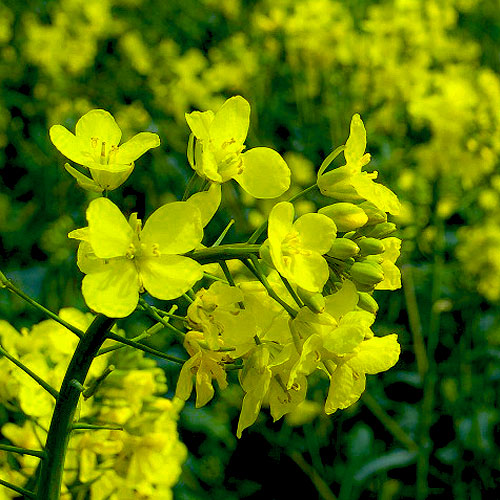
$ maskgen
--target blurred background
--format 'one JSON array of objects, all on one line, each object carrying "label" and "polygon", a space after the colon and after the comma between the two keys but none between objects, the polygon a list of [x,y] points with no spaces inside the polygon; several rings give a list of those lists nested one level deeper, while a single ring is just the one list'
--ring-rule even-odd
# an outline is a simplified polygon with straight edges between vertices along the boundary
[{"label": "blurred background", "polygon": [[[273,424],[265,410],[239,442],[233,437],[242,394],[238,388],[227,389],[202,411],[187,403],[178,428],[190,452],[174,499],[285,499],[307,490],[307,499],[350,499],[498,498],[500,494],[500,413],[498,404],[500,373],[500,11],[497,0],[23,0],[1,0],[0,11],[0,270],[53,311],[69,305],[85,308],[79,289],[81,277],[75,262],[76,245],[66,239],[68,231],[85,225],[84,208],[90,198],[63,169],[64,159],[48,140],[48,127],[59,122],[72,131],[78,118],[92,108],[103,108],[114,114],[126,140],[139,131],[157,131],[163,144],[140,159],[128,181],[110,196],[128,213],[136,210],[142,218],[166,201],[180,198],[191,174],[185,155],[188,133],[184,112],[218,108],[227,97],[241,93],[253,107],[247,147],[263,145],[278,149],[289,163],[297,191],[314,183],[316,170],[327,153],[347,139],[351,115],[359,112],[365,124],[372,161],[367,169],[379,170],[379,180],[396,192],[405,206],[397,221],[404,242],[401,259],[403,290],[375,293],[380,306],[375,333],[398,333],[403,352],[399,363],[387,373],[369,378],[366,395],[354,407],[327,418],[321,407],[326,381],[311,384],[309,410]],[[227,241],[244,239],[264,219],[272,204],[254,201],[234,186],[224,185],[226,208],[210,226],[212,242],[232,216],[236,221]],[[0,296],[0,316],[20,328],[43,318],[21,301],[3,292]],[[131,337],[148,325],[146,318],[122,322]],[[171,392],[179,369],[164,365]],[[314,210],[314,198],[299,204],[298,212]],[[158,339],[155,346],[168,348],[168,340]]]}]

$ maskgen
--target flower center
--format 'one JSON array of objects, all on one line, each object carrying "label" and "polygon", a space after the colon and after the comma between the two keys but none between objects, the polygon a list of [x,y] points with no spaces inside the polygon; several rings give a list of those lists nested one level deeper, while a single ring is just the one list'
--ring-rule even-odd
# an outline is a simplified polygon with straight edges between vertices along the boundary
[{"label": "flower center", "polygon": [[107,165],[111,164],[116,163],[116,155],[118,151],[118,147],[115,145],[107,145],[105,141],[100,141],[100,139],[96,137],[91,137],[91,145],[93,152],[93,158],[96,163],[103,165]]}]

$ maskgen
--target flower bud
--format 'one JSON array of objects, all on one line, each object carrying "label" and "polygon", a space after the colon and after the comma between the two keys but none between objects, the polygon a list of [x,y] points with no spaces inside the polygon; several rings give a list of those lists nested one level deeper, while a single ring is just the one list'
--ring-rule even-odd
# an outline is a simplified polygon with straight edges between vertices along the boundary
[{"label": "flower bud", "polygon": [[360,250],[358,246],[353,240],[346,238],[336,238],[330,250],[327,254],[332,257],[342,260],[352,257],[358,254]]},{"label": "flower bud", "polygon": [[318,292],[310,292],[300,287],[297,288],[297,293],[300,298],[304,303],[312,312],[317,313],[322,313],[325,309],[325,299],[323,295]]},{"label": "flower bud", "polygon": [[378,239],[370,237],[363,237],[359,239],[358,238],[357,243],[361,252],[361,254],[366,255],[375,255],[383,253],[385,249],[383,243]]},{"label": "flower bud", "polygon": [[359,228],[366,224],[368,218],[363,209],[358,206],[351,203],[344,202],[340,202],[321,208],[318,212],[327,216],[333,220],[337,227],[338,231],[344,232],[348,232]]},{"label": "flower bud", "polygon": [[353,279],[362,284],[366,285],[373,286],[380,282],[384,279],[384,274],[381,266],[374,262],[366,261],[361,262],[355,262],[350,269],[350,273]]},{"label": "flower bud", "polygon": [[368,237],[376,238],[381,239],[387,237],[398,229],[394,223],[384,222],[386,223],[380,223],[373,226],[366,226],[358,230],[358,233]]},{"label": "flower bud", "polygon": [[358,205],[363,209],[366,214],[368,218],[367,225],[372,225],[387,222],[387,213],[381,210],[372,203],[368,201],[364,201]]},{"label": "flower bud", "polygon": [[379,308],[377,303],[373,296],[366,292],[362,292],[358,291],[359,299],[358,303],[358,307],[371,313],[376,314]]},{"label": "flower bud", "polygon": [[362,261],[365,262],[371,262],[376,263],[381,265],[384,260],[384,259],[383,255],[379,254],[375,255],[368,255],[362,258]]}]

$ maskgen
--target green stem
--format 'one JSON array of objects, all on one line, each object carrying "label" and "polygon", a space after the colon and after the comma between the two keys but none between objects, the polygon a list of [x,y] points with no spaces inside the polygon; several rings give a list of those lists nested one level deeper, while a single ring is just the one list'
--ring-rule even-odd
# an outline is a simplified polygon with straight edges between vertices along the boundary
[{"label": "green stem", "polygon": [[185,336],[184,332],[179,330],[169,323],[168,319],[164,319],[155,309],[147,303],[144,299],[140,298],[139,301],[140,305],[146,312],[150,317],[163,325],[167,329],[171,331],[175,336],[178,341],[182,344],[184,341]]},{"label": "green stem", "polygon": [[83,386],[91,364],[100,347],[105,340],[111,327],[115,324],[115,320],[98,314],[78,344],[67,370],[61,386],[49,429],[45,448],[46,458],[43,462],[38,480],[38,490],[36,496],[36,500],[59,500],[65,456],[74,416],[81,393],[79,389],[75,386],[75,382]]},{"label": "green stem", "polygon": [[84,423],[76,423],[71,426],[72,431],[73,430],[118,430],[123,431],[123,426],[119,425],[110,424],[106,425],[105,424],[101,425],[97,425]]},{"label": "green stem", "polygon": [[51,386],[35,373],[27,367],[21,362],[12,356],[0,346],[0,353],[4,356],[28,375],[35,381],[45,390],[50,394],[57,400],[59,395],[58,391]]},{"label": "green stem", "polygon": [[294,319],[297,315],[297,311],[296,311],[280,298],[277,294],[272,288],[268,282],[267,279],[262,271],[259,263],[256,256],[253,255],[249,258],[253,266],[247,266],[256,276],[263,285],[270,296],[282,306],[289,314]]},{"label": "green stem", "polygon": [[40,304],[35,300],[30,297],[17,287],[0,271],[0,287],[7,288],[8,290],[21,298],[37,309],[44,313],[45,315],[59,323],[65,327],[80,338],[85,334],[82,331],[70,324],[65,321],[56,314],[51,311]]},{"label": "green stem", "polygon": [[1,479],[0,480],[0,485],[4,486],[22,495],[26,498],[36,500],[36,497],[34,493],[18,486],[12,484],[8,482]]},{"label": "green stem", "polygon": [[121,343],[125,345],[148,353],[160,358],[168,360],[180,364],[184,364],[185,360],[167,354],[143,344],[139,343],[121,336],[109,332],[108,337],[109,339],[114,340]]},{"label": "green stem", "polygon": [[26,449],[15,446],[0,443],[0,450],[15,453],[33,456],[43,459],[45,458],[45,454],[43,451]]},{"label": "green stem", "polygon": [[257,244],[244,244],[234,243],[236,244],[219,245],[221,246],[198,249],[186,255],[195,260],[201,264],[205,264],[218,262],[222,260],[241,259],[240,260],[248,258],[252,255],[258,255],[261,245]]}]

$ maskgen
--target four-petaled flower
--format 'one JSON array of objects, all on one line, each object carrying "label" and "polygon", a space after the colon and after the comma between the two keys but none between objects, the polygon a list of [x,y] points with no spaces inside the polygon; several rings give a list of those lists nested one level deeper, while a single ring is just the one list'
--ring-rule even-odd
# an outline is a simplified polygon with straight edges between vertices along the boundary
[{"label": "four-petaled flower", "polygon": [[140,293],[145,289],[154,297],[165,300],[177,298],[193,286],[203,275],[202,266],[190,258],[180,255],[192,250],[200,244],[203,236],[202,214],[195,204],[186,202],[173,202],[156,209],[143,226],[135,213],[131,215],[128,222],[118,208],[108,198],[99,198],[92,201],[87,210],[88,227],[73,231],[67,236],[81,240],[78,252],[78,264],[81,271],[86,274],[82,283],[82,293],[89,308],[110,317],[125,317],[132,313],[137,305]]},{"label": "four-petaled flower", "polygon": [[[250,105],[242,96],[235,96],[227,100],[215,114],[211,110],[203,112],[195,111],[185,115],[188,124],[192,132],[188,148],[188,159],[191,166],[200,176],[213,182],[220,183],[233,179],[247,192],[256,198],[275,198],[281,195],[289,188],[291,174],[287,165],[279,153],[268,147],[257,147],[244,152],[245,147],[244,142],[248,133],[250,113]],[[196,142],[193,149],[194,137]]]},{"label": "four-petaled flower", "polygon": [[92,109],[77,121],[75,135],[61,125],[53,125],[49,131],[50,139],[60,152],[69,159],[80,165],[89,168],[92,178],[91,179],[69,165],[64,165],[67,170],[78,182],[85,189],[99,192],[114,189],[122,184],[131,173],[134,167],[134,161],[151,148],[159,146],[160,140],[157,134],[149,132],[141,132],[119,146],[122,133],[115,120],[109,112],[101,109]]},{"label": "four-petaled flower", "polygon": [[328,216],[316,213],[311,213],[303,215],[293,222],[294,214],[294,206],[288,202],[280,202],[274,206],[269,216],[268,235],[268,240],[264,248],[268,246],[271,259],[274,266],[281,275],[293,283],[310,292],[320,292],[325,284],[329,276],[328,264],[322,255],[329,251],[336,236],[336,225]]}]

